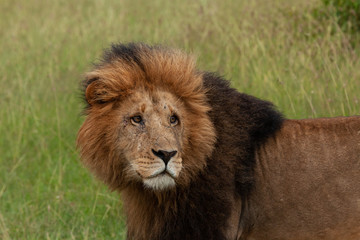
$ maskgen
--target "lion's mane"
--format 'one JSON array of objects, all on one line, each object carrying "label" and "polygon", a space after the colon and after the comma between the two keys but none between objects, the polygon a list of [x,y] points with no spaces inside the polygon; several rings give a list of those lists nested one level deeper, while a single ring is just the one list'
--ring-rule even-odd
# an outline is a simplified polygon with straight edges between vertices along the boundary
[{"label": "lion's mane", "polygon": [[[247,196],[251,193],[254,181],[253,174],[255,148],[281,128],[283,120],[281,115],[276,111],[271,103],[238,92],[229,86],[229,82],[214,73],[202,72],[196,69],[194,59],[181,52],[157,46],[150,46],[143,44],[117,44],[105,53],[103,60],[87,74],[84,84],[84,94],[88,104],[86,111],[87,117],[78,134],[78,144],[84,164],[112,189],[121,192],[127,217],[128,239],[182,239],[226,239],[226,231],[232,207],[237,201],[243,201],[241,206],[245,209]],[[127,167],[120,152],[116,148],[116,137],[117,127],[112,124],[115,117],[113,111],[123,99],[130,95],[139,87],[150,92],[154,89],[160,88],[176,96],[186,107],[189,124],[185,127],[186,137],[183,165],[184,173],[175,189],[159,192],[146,189],[140,184],[133,183],[123,174]],[[242,211],[242,219],[246,219],[246,211]]]}]

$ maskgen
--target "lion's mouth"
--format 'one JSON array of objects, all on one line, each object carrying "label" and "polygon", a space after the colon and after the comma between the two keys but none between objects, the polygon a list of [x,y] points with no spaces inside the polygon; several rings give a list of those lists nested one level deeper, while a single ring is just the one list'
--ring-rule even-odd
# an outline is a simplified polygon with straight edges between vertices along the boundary
[{"label": "lion's mouth", "polygon": [[147,188],[150,188],[154,190],[162,190],[169,189],[175,187],[176,183],[174,177],[166,171],[164,171],[162,172],[148,177],[143,179],[144,186]]},{"label": "lion's mouth", "polygon": [[[173,173],[172,173],[166,169],[164,170],[163,171],[159,173],[155,173],[147,177],[142,177],[145,179],[150,179],[162,176],[168,176],[174,179],[176,178],[176,175]],[[141,176],[139,173],[138,174]]]},{"label": "lion's mouth", "polygon": [[174,159],[170,161],[166,164],[162,161],[151,161],[147,158],[137,158],[133,164],[133,168],[137,174],[142,180],[146,188],[150,188],[154,190],[170,189],[176,186],[177,179],[182,168],[181,158]]}]

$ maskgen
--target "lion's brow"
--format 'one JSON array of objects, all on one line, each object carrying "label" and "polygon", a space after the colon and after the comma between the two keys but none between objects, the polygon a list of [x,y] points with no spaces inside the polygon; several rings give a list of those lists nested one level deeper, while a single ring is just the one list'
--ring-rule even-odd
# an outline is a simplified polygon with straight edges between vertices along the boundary
[{"label": "lion's brow", "polygon": [[144,113],[146,108],[146,105],[143,103],[140,108],[140,111]]}]

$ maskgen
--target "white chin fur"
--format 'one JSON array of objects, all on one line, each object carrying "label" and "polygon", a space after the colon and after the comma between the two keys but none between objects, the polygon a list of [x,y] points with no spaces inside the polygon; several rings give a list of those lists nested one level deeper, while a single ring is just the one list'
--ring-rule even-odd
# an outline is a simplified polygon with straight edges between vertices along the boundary
[{"label": "white chin fur", "polygon": [[162,190],[171,188],[175,186],[175,182],[173,178],[166,174],[164,174],[151,178],[144,179],[144,183],[145,187],[150,188],[156,190]]}]

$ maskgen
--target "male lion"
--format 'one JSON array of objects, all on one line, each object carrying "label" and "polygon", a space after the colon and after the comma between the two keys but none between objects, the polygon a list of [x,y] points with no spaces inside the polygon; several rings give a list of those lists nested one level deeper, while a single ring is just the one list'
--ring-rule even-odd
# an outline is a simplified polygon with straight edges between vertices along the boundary
[{"label": "male lion", "polygon": [[127,238],[136,240],[233,239],[286,239],[290,240],[311,239],[336,239],[343,240],[360,239],[360,117],[337,118],[306,120],[288,120],[283,118],[270,103],[238,92],[229,87],[229,83],[215,74],[197,71],[193,58],[176,50],[142,44],[117,44],[105,52],[103,60],[91,72],[87,73],[84,87],[87,104],[86,119],[78,134],[77,144],[84,164],[113,190],[121,191],[127,218]]}]

